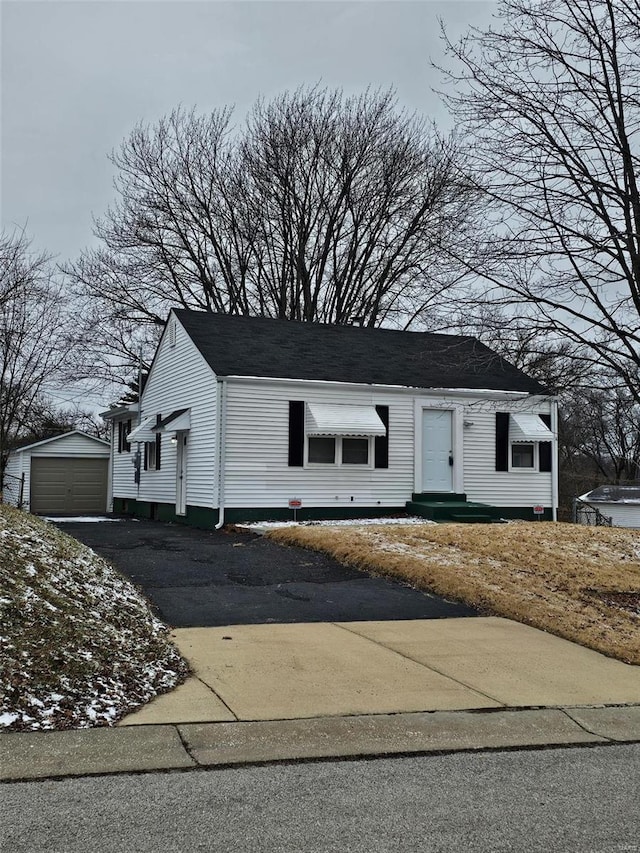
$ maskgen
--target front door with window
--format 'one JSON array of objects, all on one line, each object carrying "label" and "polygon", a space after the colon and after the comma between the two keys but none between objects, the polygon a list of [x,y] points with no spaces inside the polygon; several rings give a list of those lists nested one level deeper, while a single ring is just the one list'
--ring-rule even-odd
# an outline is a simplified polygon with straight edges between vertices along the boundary
[{"label": "front door with window", "polygon": [[187,453],[187,433],[179,433],[177,435],[176,475],[176,515],[182,516],[186,515],[186,493]]},{"label": "front door with window", "polygon": [[422,418],[422,492],[453,492],[453,414],[452,410],[423,409]]}]

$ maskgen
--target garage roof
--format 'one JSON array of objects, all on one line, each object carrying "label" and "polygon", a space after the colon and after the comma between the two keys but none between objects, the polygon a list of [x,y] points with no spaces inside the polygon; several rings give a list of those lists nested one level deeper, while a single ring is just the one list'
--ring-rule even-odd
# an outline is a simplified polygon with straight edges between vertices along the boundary
[{"label": "garage roof", "polygon": [[24,452],[33,448],[42,446],[52,442],[56,442],[74,435],[78,435],[96,442],[102,446],[110,447],[110,442],[89,434],[80,430],[73,430],[53,436],[48,438],[35,441],[28,439],[26,443],[18,445],[11,449],[10,453]]}]

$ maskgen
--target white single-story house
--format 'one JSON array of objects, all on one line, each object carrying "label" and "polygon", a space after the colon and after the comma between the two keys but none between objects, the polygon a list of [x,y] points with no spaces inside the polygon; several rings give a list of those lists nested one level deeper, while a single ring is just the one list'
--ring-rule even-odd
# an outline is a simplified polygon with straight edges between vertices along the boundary
[{"label": "white single-story house", "polygon": [[[602,485],[578,497],[578,508],[581,504],[596,510],[607,519],[611,519],[612,526],[632,528],[640,528],[640,485]],[[595,514],[582,514],[582,519],[579,512],[579,519],[584,523],[595,522]]]},{"label": "white single-story house", "polygon": [[110,443],[78,430],[73,430],[66,433],[22,446],[14,449],[10,452],[3,479],[3,498],[7,503],[21,507],[33,513],[48,515],[103,513],[107,512],[110,448]]},{"label": "white single-story house", "polygon": [[310,323],[174,309],[169,314],[139,405],[117,407],[101,414],[112,423],[111,501],[114,512],[208,526],[249,519],[293,518],[331,518],[390,514],[410,510],[434,518],[489,520],[501,518],[557,517],[557,404],[545,388],[471,337]]}]

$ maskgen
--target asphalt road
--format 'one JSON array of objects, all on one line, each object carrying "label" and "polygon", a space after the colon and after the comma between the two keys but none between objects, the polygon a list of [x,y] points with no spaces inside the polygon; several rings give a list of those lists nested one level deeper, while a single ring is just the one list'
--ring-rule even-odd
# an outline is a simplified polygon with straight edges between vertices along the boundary
[{"label": "asphalt road", "polygon": [[469,754],[242,768],[211,771],[75,779],[0,785],[0,849],[17,853],[156,853],[287,851],[291,853],[382,853],[429,853],[439,851],[544,853],[624,853],[640,850],[640,744],[589,748]]},{"label": "asphalt road", "polygon": [[478,615],[473,609],[416,590],[403,584],[350,569],[323,555],[297,548],[279,545],[263,537],[248,533],[202,530],[158,522],[125,520],[116,522],[62,523],[60,527],[105,557],[143,589],[162,619],[173,627],[204,627],[237,624],[450,618]]}]

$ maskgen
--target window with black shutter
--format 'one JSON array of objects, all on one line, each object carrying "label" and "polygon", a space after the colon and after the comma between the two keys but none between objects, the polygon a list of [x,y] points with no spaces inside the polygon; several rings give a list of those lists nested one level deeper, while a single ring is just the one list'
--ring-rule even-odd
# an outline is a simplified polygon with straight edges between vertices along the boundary
[{"label": "window with black shutter", "polygon": [[495,471],[509,471],[509,413],[497,412],[495,418],[496,425],[495,438]]},{"label": "window with black shutter", "polygon": [[303,467],[304,463],[304,444],[305,440],[304,425],[304,401],[289,401],[289,429],[288,452],[288,467]]},{"label": "window with black shutter", "polygon": [[[552,442],[539,442],[539,470],[542,472],[552,472]],[[551,430],[551,416],[544,414],[539,416],[547,427]]]},{"label": "window with black shutter", "polygon": [[376,436],[374,440],[374,462],[375,468],[389,468],[389,407],[385,405],[378,405],[375,407],[378,415],[386,428],[386,435],[382,436]]}]

